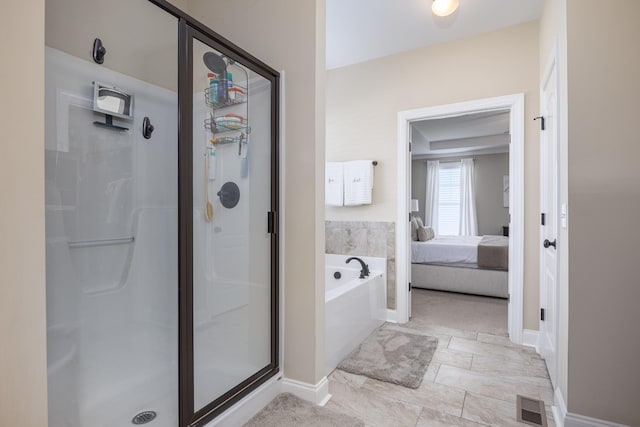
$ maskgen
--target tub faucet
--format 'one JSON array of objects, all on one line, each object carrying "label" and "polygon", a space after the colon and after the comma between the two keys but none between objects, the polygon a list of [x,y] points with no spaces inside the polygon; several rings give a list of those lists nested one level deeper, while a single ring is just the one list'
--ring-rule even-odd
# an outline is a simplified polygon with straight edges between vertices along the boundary
[{"label": "tub faucet", "polygon": [[359,278],[362,279],[369,275],[370,271],[368,265],[361,259],[357,257],[351,257],[347,259],[345,263],[348,264],[350,261],[355,260],[359,262],[361,266],[361,269]]}]

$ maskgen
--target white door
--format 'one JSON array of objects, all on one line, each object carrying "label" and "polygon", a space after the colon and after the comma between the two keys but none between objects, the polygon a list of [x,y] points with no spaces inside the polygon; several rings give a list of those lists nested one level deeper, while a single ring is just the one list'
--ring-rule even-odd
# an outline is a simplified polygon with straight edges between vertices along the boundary
[{"label": "white door", "polygon": [[558,262],[557,249],[558,223],[558,198],[559,194],[558,175],[558,131],[557,127],[558,107],[558,85],[556,61],[554,59],[543,82],[541,94],[542,116],[540,123],[544,128],[541,132],[541,237],[540,245],[541,249],[541,287],[540,291],[541,305],[540,338],[540,347],[541,353],[546,362],[552,384],[556,387],[557,371],[557,345],[558,315],[557,311],[558,291]]},{"label": "white door", "polygon": [[[412,313],[412,291],[411,293],[412,285],[411,252],[411,226],[410,221],[407,224],[407,229],[406,233],[407,237],[407,254],[405,262],[408,280],[407,295],[407,312],[408,320],[410,320]],[[407,193],[409,197],[406,199],[407,208],[407,212],[411,213],[412,183],[412,158],[411,154],[412,140],[412,126],[408,123],[408,132],[407,130],[409,145],[407,164],[407,175],[408,189]]]}]

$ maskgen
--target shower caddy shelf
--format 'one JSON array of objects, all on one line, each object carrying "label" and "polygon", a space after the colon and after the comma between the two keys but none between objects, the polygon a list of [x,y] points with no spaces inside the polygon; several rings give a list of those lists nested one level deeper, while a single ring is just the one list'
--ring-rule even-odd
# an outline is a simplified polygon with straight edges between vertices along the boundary
[{"label": "shower caddy shelf", "polygon": [[[239,70],[244,74],[246,86],[232,83],[227,87],[227,93],[233,89],[237,89],[233,92],[244,94],[240,99],[228,99],[223,103],[213,101],[210,87],[204,88],[204,94],[205,104],[209,110],[210,117],[204,120],[204,126],[206,130],[212,137],[211,139],[207,138],[206,151],[211,143],[214,147],[234,144],[238,144],[238,153],[242,152],[242,144],[248,144],[249,141],[248,136],[251,132],[249,124],[249,90],[248,86],[249,80],[248,73],[245,68],[237,64],[233,60],[226,58],[229,67],[233,67],[233,71]],[[225,112],[232,110],[232,107],[239,107],[243,106],[244,119],[240,122],[232,120],[222,120],[225,116]]]}]

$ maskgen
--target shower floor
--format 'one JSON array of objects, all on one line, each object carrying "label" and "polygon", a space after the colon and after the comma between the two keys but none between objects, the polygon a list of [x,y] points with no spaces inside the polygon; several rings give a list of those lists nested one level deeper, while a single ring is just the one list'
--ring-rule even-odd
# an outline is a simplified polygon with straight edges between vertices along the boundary
[{"label": "shower floor", "polygon": [[104,427],[129,424],[134,416],[143,411],[152,410],[157,412],[157,417],[146,425],[155,427],[176,426],[178,421],[177,407],[178,397],[177,333],[151,323],[138,322],[119,328],[112,329],[85,338],[86,350],[82,359],[85,361],[81,369],[85,376],[81,391],[82,401],[80,410],[83,426]]},{"label": "shower floor", "polygon": [[165,328],[150,323],[138,322],[122,327],[103,328],[100,332],[88,326],[79,334],[78,353],[60,372],[50,385],[51,398],[65,403],[61,405],[49,405],[63,413],[51,414],[54,421],[51,427],[73,426],[92,427],[107,427],[133,425],[132,418],[142,411],[155,411],[158,417],[144,425],[155,427],[174,427],[178,422],[178,374],[176,334]]},{"label": "shower floor", "polygon": [[[121,396],[111,401],[104,408],[81,415],[81,426],[96,427],[108,427],[133,425],[132,420],[135,415],[145,411],[153,411],[157,413],[156,418],[143,425],[151,427],[175,427],[178,423],[177,397],[171,393],[160,396],[152,380],[145,386],[137,386],[138,395],[133,396],[127,392],[127,396]],[[149,397],[140,402],[140,396]]]}]

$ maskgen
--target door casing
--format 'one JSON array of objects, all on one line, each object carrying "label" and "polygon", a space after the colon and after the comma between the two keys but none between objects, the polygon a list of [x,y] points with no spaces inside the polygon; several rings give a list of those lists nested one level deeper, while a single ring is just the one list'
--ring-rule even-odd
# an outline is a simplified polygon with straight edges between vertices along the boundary
[{"label": "door casing", "polygon": [[389,320],[394,320],[400,324],[409,321],[410,301],[408,286],[410,275],[410,253],[409,224],[408,220],[410,209],[410,166],[411,161],[409,131],[411,121],[444,118],[466,114],[498,110],[510,110],[510,124],[511,144],[509,154],[510,186],[509,198],[510,204],[509,269],[508,277],[510,299],[508,313],[508,330],[511,341],[518,344],[523,344],[524,255],[524,93],[510,95],[398,112],[397,160],[398,180],[397,184],[396,245],[396,260],[406,260],[406,262],[397,262],[396,293],[397,308],[394,316],[389,316]]},{"label": "door casing", "polygon": [[[557,44],[553,49],[542,79],[540,92],[541,116],[545,118],[545,130],[541,130],[540,137],[540,199],[541,213],[545,214],[545,225],[540,224],[540,307],[545,313],[545,320],[540,319],[539,328],[539,350],[546,363],[553,387],[557,387],[557,376],[558,356],[557,352],[559,319],[558,313],[560,257],[561,244],[558,240],[560,233],[559,214],[560,178],[559,169],[559,129],[558,125],[559,105],[559,79],[557,59]],[[542,243],[545,239],[556,240],[555,249],[544,248]],[[547,105],[547,99],[549,91],[553,91],[551,106]],[[547,194],[549,188],[554,194]]]}]

